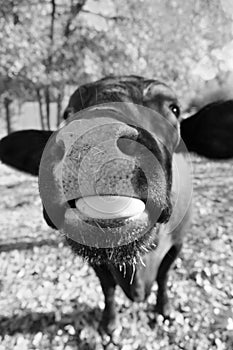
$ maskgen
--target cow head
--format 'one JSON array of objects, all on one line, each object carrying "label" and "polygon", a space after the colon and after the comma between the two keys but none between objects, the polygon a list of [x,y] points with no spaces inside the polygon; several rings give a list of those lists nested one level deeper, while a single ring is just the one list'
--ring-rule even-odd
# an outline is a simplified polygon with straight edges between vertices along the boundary
[{"label": "cow head", "polygon": [[105,78],[97,82],[81,86],[71,97],[65,113],[66,123],[51,137],[44,150],[40,167],[40,192],[44,207],[44,215],[47,223],[63,232],[69,243],[77,253],[95,263],[112,261],[121,263],[135,260],[148,248],[156,246],[158,225],[166,223],[170,218],[172,211],[172,198],[171,194],[172,178],[172,155],[179,141],[179,109],[176,96],[166,85],[156,80],[149,80],[138,77]]}]

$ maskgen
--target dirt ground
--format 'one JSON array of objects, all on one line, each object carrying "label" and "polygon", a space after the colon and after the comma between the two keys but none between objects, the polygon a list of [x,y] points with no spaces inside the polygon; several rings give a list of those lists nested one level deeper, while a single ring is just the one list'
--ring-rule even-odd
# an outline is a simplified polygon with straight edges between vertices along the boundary
[{"label": "dirt ground", "polygon": [[99,350],[103,349],[140,350],[215,350],[233,350],[233,195],[233,160],[229,161],[215,162],[192,156],[194,179],[194,202],[193,223],[185,239],[183,250],[170,274],[169,281],[170,319],[163,322],[162,318],[158,316],[156,326],[151,323],[155,301],[156,285],[146,303],[132,304],[118,287],[116,300],[119,317],[119,327],[112,342],[106,337],[102,339],[97,331],[98,324],[104,304],[102,291],[94,272],[78,257],[74,256],[59,234],[48,228],[42,218],[41,204],[38,192],[37,179],[21,173],[0,164],[0,334],[0,350],[52,349],[57,350]]}]

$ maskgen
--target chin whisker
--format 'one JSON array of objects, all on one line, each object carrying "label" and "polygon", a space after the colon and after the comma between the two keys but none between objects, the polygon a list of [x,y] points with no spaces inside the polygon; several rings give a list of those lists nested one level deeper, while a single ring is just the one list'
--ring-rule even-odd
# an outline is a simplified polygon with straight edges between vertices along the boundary
[{"label": "chin whisker", "polygon": [[125,262],[123,262],[123,266],[124,270],[123,276],[125,279],[126,275],[126,266]]},{"label": "chin whisker", "polygon": [[110,257],[109,257],[111,261],[113,256],[114,251],[112,247],[112,250],[110,254]]},{"label": "chin whisker", "polygon": [[146,268],[146,265],[143,261],[142,257],[141,256],[139,252],[138,255],[140,261],[144,268],[145,266]]},{"label": "chin whisker", "polygon": [[133,269],[130,282],[130,286],[133,282],[134,276],[135,276],[136,268],[136,264],[137,263],[133,262],[132,267]]},{"label": "chin whisker", "polygon": [[141,250],[142,248],[147,254],[149,251],[145,246],[141,246]]}]

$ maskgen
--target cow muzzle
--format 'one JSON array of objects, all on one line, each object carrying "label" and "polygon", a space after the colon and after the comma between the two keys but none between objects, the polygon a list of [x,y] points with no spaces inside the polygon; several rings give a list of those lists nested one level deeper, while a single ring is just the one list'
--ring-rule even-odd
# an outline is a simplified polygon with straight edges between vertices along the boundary
[{"label": "cow muzzle", "polygon": [[[155,226],[165,211],[169,216],[168,189],[169,185],[162,144],[160,137],[156,138],[138,124],[134,125],[131,118],[118,110],[109,108],[102,109],[99,107],[80,112],[68,120],[67,124],[57,131],[51,138],[46,147],[41,161],[39,178],[40,192],[45,209],[54,225],[68,237],[74,241],[80,244],[98,248],[111,248],[126,245],[141,238]],[[165,214],[164,220],[168,219]]]}]

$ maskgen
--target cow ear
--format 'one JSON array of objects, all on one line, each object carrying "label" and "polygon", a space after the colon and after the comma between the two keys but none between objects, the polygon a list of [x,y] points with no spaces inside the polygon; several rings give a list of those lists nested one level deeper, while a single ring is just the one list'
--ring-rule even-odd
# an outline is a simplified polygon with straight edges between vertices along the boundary
[{"label": "cow ear", "polygon": [[68,105],[65,110],[63,116],[64,120],[68,118],[79,111],[88,107],[88,103],[90,99],[96,96],[96,88],[94,84],[87,84],[80,86],[71,96]]},{"label": "cow ear", "polygon": [[29,130],[23,130],[12,133],[0,140],[0,160],[7,165],[11,166],[19,170],[33,175],[38,177],[40,162],[44,148],[49,138],[52,135],[53,131]]}]

